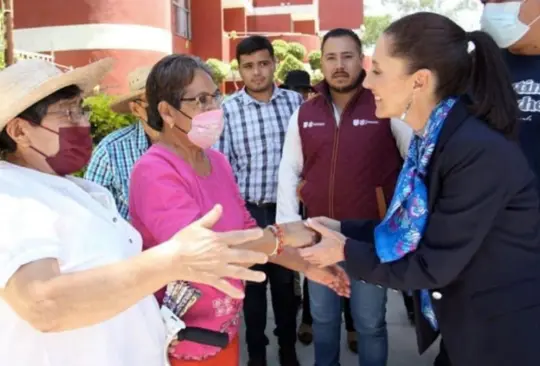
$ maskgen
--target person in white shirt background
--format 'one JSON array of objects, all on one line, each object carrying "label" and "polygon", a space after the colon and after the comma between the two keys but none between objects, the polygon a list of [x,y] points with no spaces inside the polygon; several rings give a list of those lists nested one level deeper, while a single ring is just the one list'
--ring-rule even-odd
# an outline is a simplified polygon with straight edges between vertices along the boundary
[{"label": "person in white shirt background", "polygon": [[[311,315],[309,295],[308,279],[304,277],[303,282],[301,280],[300,275],[297,271],[295,274],[295,291],[302,309],[301,323],[298,329],[298,340],[305,345],[309,345],[313,342],[312,325],[313,321]],[[293,70],[287,73],[284,83],[280,85],[280,88],[292,90],[302,95],[305,102],[312,97],[316,96],[317,92],[311,85],[310,76],[308,72],[304,70]],[[356,334],[350,308],[350,302],[348,298],[344,298],[344,304],[343,311],[345,326],[348,338],[347,341],[349,349],[354,353],[357,353],[357,345]],[[300,215],[307,219],[304,213],[304,206],[300,204],[299,209]]]},{"label": "person in white shirt background", "polygon": [[153,293],[171,281],[183,280],[207,283],[236,298],[243,298],[243,293],[228,282],[224,277],[263,282],[265,274],[244,268],[241,264],[266,263],[267,255],[236,249],[234,245],[259,238],[263,232],[259,229],[242,232],[214,233],[211,228],[221,215],[221,207],[217,206],[203,218],[187,227],[167,242],[141,254],[142,239],[139,233],[119,215],[111,193],[94,183],[70,176],[85,166],[90,158],[92,143],[87,113],[82,107],[82,93],[92,90],[112,67],[112,59],[105,59],[82,68],[63,73],[53,65],[43,60],[20,61],[0,72],[0,150],[4,159],[0,162],[0,312],[0,365],[13,366],[159,366],[165,365],[166,329]]},{"label": "person in white shirt background", "polygon": [[[373,95],[361,86],[365,76],[361,41],[353,31],[339,28],[329,32],[323,37],[321,67],[325,80],[315,87],[320,94],[303,104],[292,116],[288,125],[279,172],[276,223],[283,223],[301,220],[299,209],[300,199],[309,217],[326,216],[358,219],[383,215],[383,204],[376,196],[378,187],[388,201],[392,197],[395,182],[412,136],[412,130],[400,120],[380,120],[375,117],[375,104]],[[385,317],[386,289],[357,281],[351,281],[351,310],[357,335],[359,362],[361,366],[385,366],[387,361],[388,345]],[[309,291],[313,328],[316,366],[333,366],[339,364],[341,309],[341,299],[309,280]]]}]

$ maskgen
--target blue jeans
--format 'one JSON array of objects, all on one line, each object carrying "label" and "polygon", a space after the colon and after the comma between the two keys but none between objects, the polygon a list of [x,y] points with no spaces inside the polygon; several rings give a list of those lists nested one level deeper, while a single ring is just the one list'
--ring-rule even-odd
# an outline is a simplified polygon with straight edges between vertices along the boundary
[{"label": "blue jeans", "polygon": [[[388,337],[385,318],[386,314],[387,289],[359,281],[351,281],[351,312],[357,334],[358,345],[359,365],[364,366],[386,366],[388,355]],[[330,289],[322,285],[309,281],[310,302],[313,321],[313,336],[315,352],[315,366],[340,366],[340,341],[342,318],[342,299]]]}]

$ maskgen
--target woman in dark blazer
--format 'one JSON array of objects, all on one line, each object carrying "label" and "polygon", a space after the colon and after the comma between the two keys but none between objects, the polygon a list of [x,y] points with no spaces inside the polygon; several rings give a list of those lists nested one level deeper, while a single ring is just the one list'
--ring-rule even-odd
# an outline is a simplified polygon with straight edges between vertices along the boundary
[{"label": "woman in dark blazer", "polygon": [[497,46],[484,32],[466,32],[448,18],[430,13],[416,13],[394,22],[379,39],[373,58],[373,65],[363,85],[375,94],[378,118],[401,116],[416,132],[393,198],[383,221],[337,221],[326,218],[309,219],[308,224],[322,235],[321,243],[301,251],[304,258],[323,266],[344,261],[350,276],[390,288],[416,290],[415,311],[419,348],[422,353],[441,333],[452,366],[539,366],[540,362],[540,220],[534,176],[514,140],[518,111],[513,90]]}]

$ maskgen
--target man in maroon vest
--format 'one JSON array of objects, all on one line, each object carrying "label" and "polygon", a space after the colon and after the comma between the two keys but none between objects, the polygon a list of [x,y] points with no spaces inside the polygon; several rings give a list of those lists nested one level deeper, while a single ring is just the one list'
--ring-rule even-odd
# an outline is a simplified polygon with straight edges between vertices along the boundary
[{"label": "man in maroon vest", "polygon": [[[302,344],[307,345],[311,344],[313,339],[312,332],[312,326],[313,320],[311,316],[308,281],[305,277],[301,289],[297,293],[299,298],[298,300],[302,305],[302,309],[301,324],[298,330],[298,339]],[[293,70],[287,73],[284,83],[279,87],[295,91],[301,94],[306,101],[317,95],[317,91],[311,86],[310,76],[308,72],[304,70]],[[345,326],[347,333],[347,339],[349,348],[352,352],[357,353],[357,345],[356,332],[351,314],[349,299],[345,297],[343,313],[345,321]],[[295,276],[295,288],[298,280],[298,286],[299,288],[300,278]],[[300,205],[300,215],[304,212],[303,207]],[[297,272],[295,275],[300,276]],[[303,299],[301,295],[303,291]],[[293,122],[296,123],[295,119]]]},{"label": "man in maroon vest", "polygon": [[[369,219],[380,218],[393,195],[394,187],[413,131],[400,121],[376,118],[374,98],[370,91],[362,88],[362,82],[365,76],[361,41],[355,33],[347,29],[334,29],[323,37],[321,67],[326,80],[316,86],[319,95],[304,103],[293,115],[289,124],[279,171],[279,180],[277,204],[277,222],[287,222],[301,219],[298,213],[299,197],[310,217],[327,216],[340,220],[349,219]],[[351,309],[358,340],[359,364],[363,366],[387,366],[388,341],[385,317],[386,313],[386,289],[358,281],[351,281]],[[309,288],[315,348],[315,365],[320,366],[339,366],[340,335],[342,300],[331,291],[310,281]]]}]

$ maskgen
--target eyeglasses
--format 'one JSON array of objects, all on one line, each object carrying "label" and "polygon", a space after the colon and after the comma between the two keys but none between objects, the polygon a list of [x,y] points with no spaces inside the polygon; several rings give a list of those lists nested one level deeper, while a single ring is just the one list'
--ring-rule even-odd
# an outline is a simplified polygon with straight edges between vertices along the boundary
[{"label": "eyeglasses", "polygon": [[78,124],[89,119],[91,114],[91,108],[86,106],[84,107],[76,107],[69,109],[51,112],[46,113],[49,116],[56,116],[56,118],[62,118],[67,120],[73,124]]},{"label": "eyeglasses", "polygon": [[146,100],[140,99],[135,99],[133,102],[144,108],[147,108],[148,106],[148,102],[144,101]]},{"label": "eyeglasses", "polygon": [[214,106],[220,106],[223,101],[223,95],[218,89],[214,94],[203,93],[198,95],[198,96],[190,98],[181,98],[180,101],[196,102],[197,107],[201,110],[206,110]]}]

